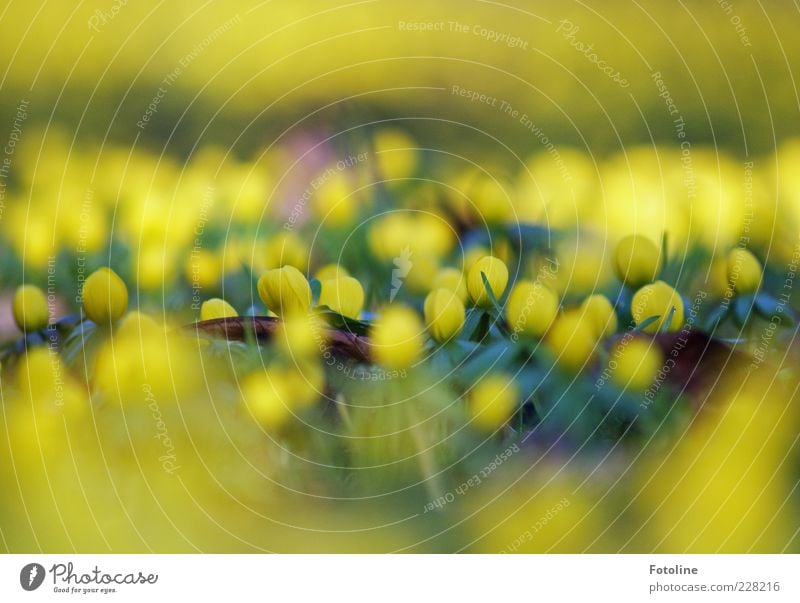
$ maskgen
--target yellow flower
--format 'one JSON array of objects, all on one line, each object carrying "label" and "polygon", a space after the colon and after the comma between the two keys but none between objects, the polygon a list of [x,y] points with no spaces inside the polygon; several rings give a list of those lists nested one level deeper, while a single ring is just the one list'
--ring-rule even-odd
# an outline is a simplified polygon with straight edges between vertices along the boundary
[{"label": "yellow flower", "polygon": [[140,289],[156,290],[164,287],[176,276],[177,266],[175,259],[176,252],[158,243],[149,243],[140,248],[138,252],[131,255],[131,267],[136,279],[137,284]]},{"label": "yellow flower", "polygon": [[83,289],[83,307],[86,314],[91,320],[98,324],[110,323],[119,319],[125,314],[128,303],[128,293],[126,285],[114,271],[106,267],[102,267],[94,272],[86,279]]},{"label": "yellow flower", "polygon": [[506,423],[516,408],[519,395],[516,383],[508,376],[500,374],[491,374],[480,380],[474,387],[469,397],[469,410],[473,425],[480,429],[487,431],[495,431]]},{"label": "yellow flower", "polygon": [[489,254],[489,250],[481,245],[472,247],[464,253],[463,262],[463,272],[468,275],[472,267],[481,259]]},{"label": "yellow flower", "polygon": [[444,342],[459,334],[463,328],[465,317],[465,307],[455,292],[445,289],[438,289],[429,293],[424,302],[424,309],[425,321],[429,331],[435,340]]},{"label": "yellow flower", "polygon": [[512,203],[513,188],[510,184],[501,182],[490,176],[481,174],[475,178],[468,188],[467,194],[472,204],[471,210],[475,219],[478,223],[486,223],[493,224],[505,222],[511,220],[514,215],[514,209]]},{"label": "yellow flower", "polygon": [[741,248],[735,248],[729,254],[727,258],[727,272],[728,280],[733,286],[735,291],[740,294],[746,294],[753,293],[758,290],[762,275],[762,267],[758,259],[748,250]]},{"label": "yellow flower", "polygon": [[371,331],[372,352],[376,361],[388,368],[399,369],[408,367],[418,359],[422,351],[424,327],[416,313],[404,306],[393,306],[385,309],[378,318]]},{"label": "yellow flower", "polygon": [[681,296],[673,288],[663,281],[659,281],[644,286],[635,293],[632,300],[631,310],[634,320],[637,325],[648,318],[658,315],[659,319],[647,326],[644,331],[650,333],[655,333],[663,330],[663,326],[673,307],[675,308],[668,330],[674,333],[682,328],[684,321],[684,306]]},{"label": "yellow flower", "polygon": [[414,252],[416,234],[414,221],[408,213],[390,213],[372,222],[368,232],[368,243],[373,254],[379,259],[385,261],[395,261],[398,257],[404,261],[412,259]]},{"label": "yellow flower", "polygon": [[243,400],[247,408],[257,422],[267,429],[275,430],[285,425],[292,415],[291,407],[290,386],[283,378],[264,372],[257,372],[248,376],[242,383],[241,392]]},{"label": "yellow flower", "polygon": [[258,279],[257,287],[260,298],[267,308],[282,316],[288,316],[294,314],[301,314],[307,312],[311,304],[311,292],[309,284],[301,272],[291,265],[276,269],[268,270]]},{"label": "yellow flower", "polygon": [[587,317],[595,327],[596,336],[600,339],[607,337],[615,333],[618,327],[618,322],[616,314],[610,301],[604,296],[600,294],[588,296],[581,305],[581,309],[587,316]]},{"label": "yellow flower", "polygon": [[485,256],[473,264],[468,273],[467,286],[470,297],[479,307],[488,308],[492,303],[484,284],[481,273],[485,274],[487,280],[490,288],[496,299],[500,298],[504,292],[508,281],[508,270],[505,264],[500,260],[492,256]]},{"label": "yellow flower", "polygon": [[359,281],[353,277],[345,276],[339,278],[327,280],[321,283],[321,287],[319,301],[319,305],[326,305],[332,310],[347,317],[357,319],[363,309],[364,299],[364,291]]},{"label": "yellow flower", "polygon": [[335,227],[344,226],[352,222],[357,215],[359,203],[355,187],[344,171],[338,171],[330,167],[313,181],[319,183],[315,193],[312,206],[315,216],[319,223]]},{"label": "yellow flower", "polygon": [[636,287],[653,282],[657,277],[661,269],[662,263],[661,250],[651,239],[642,235],[631,235],[622,239],[617,245],[614,255],[614,268],[617,275],[627,286]]},{"label": "yellow flower", "polygon": [[49,318],[49,310],[46,297],[43,291],[39,288],[33,285],[23,285],[17,288],[13,300],[13,314],[15,322],[20,329],[25,332],[38,330],[48,325]]},{"label": "yellow flower", "polygon": [[462,303],[466,303],[468,298],[468,293],[466,285],[466,278],[462,272],[455,268],[449,267],[440,270],[434,278],[431,289],[432,290],[443,288],[455,292],[458,296]]},{"label": "yellow flower", "polygon": [[597,342],[595,328],[592,322],[575,310],[571,310],[558,317],[551,327],[547,335],[547,341],[559,364],[573,371],[579,371],[592,356]]},{"label": "yellow flower", "polygon": [[233,317],[239,316],[237,312],[229,303],[222,299],[218,298],[212,298],[202,303],[200,314],[201,321]]},{"label": "yellow flower", "polygon": [[135,310],[128,313],[121,322],[117,331],[117,337],[127,334],[133,335],[136,334],[141,335],[143,332],[154,333],[161,330],[158,323],[150,316],[141,312]]},{"label": "yellow flower", "polygon": [[[404,283],[411,290],[417,293],[422,293],[428,291],[431,283],[438,273],[440,268],[438,259],[436,257],[426,253],[414,253],[410,258],[408,265],[409,269],[406,274]],[[395,263],[395,267],[402,269],[403,265],[402,259],[400,263]]]},{"label": "yellow flower", "polygon": [[319,281],[323,281],[346,276],[350,276],[349,272],[344,267],[337,264],[328,264],[316,270],[315,276]]},{"label": "yellow flower", "polygon": [[456,237],[452,227],[446,218],[432,213],[428,213],[426,205],[425,213],[417,214],[414,227],[415,231],[418,235],[418,239],[415,243],[417,248],[422,252],[439,257],[449,253],[453,247]]},{"label": "yellow flower", "polygon": [[196,378],[201,367],[198,357],[192,353],[190,340],[167,325],[156,323],[151,317],[132,311],[119,325],[113,337],[107,339],[99,348],[95,356],[91,379],[93,390],[105,399],[124,405],[143,402],[144,386],[165,403],[177,400],[202,386]]},{"label": "yellow flower", "polygon": [[321,362],[317,361],[302,360],[296,362],[281,375],[285,384],[285,391],[288,396],[287,403],[299,409],[307,407],[318,401],[323,394],[325,387],[324,370]]},{"label": "yellow flower", "polygon": [[305,244],[299,236],[293,232],[283,232],[273,236],[266,241],[264,253],[264,267],[270,269],[280,268],[286,266],[292,266],[299,270],[305,270],[308,262],[308,250]]},{"label": "yellow flower", "polygon": [[188,283],[195,287],[208,288],[215,287],[220,281],[223,271],[223,266],[221,257],[217,253],[204,249],[191,253],[185,267],[185,277]]},{"label": "yellow flower", "polygon": [[519,280],[513,288],[506,303],[506,318],[509,326],[515,334],[522,333],[535,337],[541,337],[548,329],[557,316],[559,304],[558,298],[554,292],[546,286],[527,280]]},{"label": "yellow flower", "polygon": [[537,273],[544,279],[553,280],[552,286],[561,296],[582,296],[588,291],[593,291],[603,287],[613,280],[613,272],[606,256],[604,243],[590,233],[580,232],[575,239],[570,241],[566,240],[557,244],[554,257],[539,265],[539,270],[546,271]]},{"label": "yellow flower", "polygon": [[731,284],[728,277],[728,266],[727,257],[722,257],[712,260],[707,274],[704,270],[702,275],[704,280],[699,283],[700,286],[705,288],[712,297],[729,297],[731,292]]},{"label": "yellow flower", "polygon": [[325,349],[325,342],[326,334],[324,326],[317,317],[312,314],[293,315],[280,322],[275,334],[276,343],[284,352],[287,356],[293,359],[302,359],[313,358]]},{"label": "yellow flower", "polygon": [[375,134],[374,141],[375,156],[379,167],[380,173],[387,179],[390,186],[394,184],[392,180],[408,178],[414,172],[417,162],[417,143],[406,132],[396,129],[382,129]]},{"label": "yellow flower", "polygon": [[613,363],[612,378],[620,387],[639,392],[645,391],[652,383],[663,364],[664,360],[663,354],[657,343],[653,339],[635,338],[626,342],[622,340],[616,343],[611,350],[609,364]]}]

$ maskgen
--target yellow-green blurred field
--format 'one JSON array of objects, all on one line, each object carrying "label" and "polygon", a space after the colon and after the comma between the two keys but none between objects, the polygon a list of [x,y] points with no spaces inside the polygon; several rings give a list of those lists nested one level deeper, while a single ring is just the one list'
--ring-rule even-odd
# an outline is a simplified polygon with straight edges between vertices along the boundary
[{"label": "yellow-green blurred field", "polygon": [[393,2],[378,0],[351,2],[13,2],[0,7],[0,496],[0,549],[9,552],[796,552],[800,551],[798,308],[796,280],[800,258],[800,100],[796,87],[799,9],[790,2]]}]

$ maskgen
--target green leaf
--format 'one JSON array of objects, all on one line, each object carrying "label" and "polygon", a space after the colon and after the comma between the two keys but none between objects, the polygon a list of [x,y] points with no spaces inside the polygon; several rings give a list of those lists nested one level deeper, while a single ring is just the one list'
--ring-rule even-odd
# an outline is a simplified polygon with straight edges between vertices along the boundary
[{"label": "green leaf", "polygon": [[463,340],[449,341],[444,347],[449,355],[452,364],[455,365],[459,364],[476,352],[480,347],[479,343]]},{"label": "green leaf", "polygon": [[483,375],[490,371],[503,369],[512,361],[514,355],[507,342],[503,341],[484,346],[480,351],[470,357],[462,366],[460,370],[463,374],[474,380],[478,376]]},{"label": "green leaf", "polygon": [[665,334],[669,332],[671,327],[672,320],[676,311],[675,305],[671,307],[663,324],[662,323],[661,334]]},{"label": "green leaf", "polygon": [[559,237],[559,231],[538,224],[528,223],[515,223],[506,227],[506,233],[510,240],[520,239],[523,249],[540,248],[546,248],[550,246],[553,238]]},{"label": "green leaf", "polygon": [[776,299],[766,292],[762,292],[755,295],[754,303],[756,311],[764,318],[770,320],[777,315],[785,315],[791,323],[792,322],[792,318],[790,314],[785,312],[785,304]]},{"label": "green leaf", "polygon": [[452,371],[453,367],[452,358],[443,347],[439,347],[430,357],[430,364],[434,372],[446,375]]},{"label": "green leaf", "polygon": [[321,293],[321,282],[317,278],[313,277],[309,279],[309,284],[312,295],[312,301],[315,305],[318,301]]},{"label": "green leaf", "polygon": [[710,333],[716,330],[717,328],[724,320],[728,316],[730,309],[730,305],[721,303],[709,313],[704,323],[704,330]]},{"label": "green leaf", "polygon": [[93,322],[89,320],[85,320],[78,325],[63,342],[62,347],[62,353],[65,364],[69,365],[77,358],[79,352],[89,345],[93,336],[97,331],[97,325]]},{"label": "green leaf", "polygon": [[499,317],[502,317],[503,312],[501,306],[492,290],[487,277],[484,272],[481,272],[481,276],[483,283],[485,289]]},{"label": "green leaf", "polygon": [[249,265],[243,261],[241,261],[240,264],[244,273],[251,282],[257,291],[257,285],[258,279],[253,271]]},{"label": "green leaf", "polygon": [[483,341],[488,334],[490,329],[492,316],[486,312],[481,312],[479,320],[474,330],[471,334],[469,340],[478,342]]},{"label": "green leaf", "polygon": [[733,314],[734,318],[739,325],[743,326],[746,322],[754,305],[754,295],[744,295],[736,298],[733,305]]},{"label": "green leaf", "polygon": [[332,326],[336,328],[343,329],[360,336],[366,336],[369,330],[372,326],[370,322],[353,319],[340,314],[334,311],[324,304],[323,306],[316,307],[315,312]]},{"label": "green leaf", "polygon": [[478,325],[483,312],[476,308],[472,308],[467,311],[464,326],[460,335],[460,341],[464,342],[468,342]]},{"label": "green leaf", "polygon": [[649,326],[655,322],[660,319],[660,315],[655,315],[645,319],[634,328],[632,332],[642,332]]}]

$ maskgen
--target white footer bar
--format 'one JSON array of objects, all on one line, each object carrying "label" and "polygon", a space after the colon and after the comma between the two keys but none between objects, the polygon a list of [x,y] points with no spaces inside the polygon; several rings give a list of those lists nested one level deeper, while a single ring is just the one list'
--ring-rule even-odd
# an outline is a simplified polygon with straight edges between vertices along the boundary
[{"label": "white footer bar", "polygon": [[578,596],[590,601],[800,601],[800,556],[790,555],[466,555],[341,556],[325,555],[1,555],[0,560],[0,601],[107,601],[117,603],[132,601],[173,601],[197,594],[203,602],[218,597],[231,601],[256,598],[267,601],[317,601],[327,603],[449,601],[479,601],[488,603],[513,597],[523,601],[574,600]]}]

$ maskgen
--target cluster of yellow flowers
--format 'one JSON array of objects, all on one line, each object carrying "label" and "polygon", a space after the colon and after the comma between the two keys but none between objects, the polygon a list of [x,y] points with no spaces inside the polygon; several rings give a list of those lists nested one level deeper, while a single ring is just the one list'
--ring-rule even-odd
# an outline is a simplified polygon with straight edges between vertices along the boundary
[{"label": "cluster of yellow flowers", "polygon": [[[466,273],[448,267],[440,272],[422,305],[422,318],[413,307],[396,302],[382,308],[368,330],[372,360],[388,369],[408,369],[423,361],[426,353],[426,333],[433,343],[446,346],[461,336],[470,315],[492,316],[509,337],[508,344],[541,342],[564,371],[579,372],[590,366],[602,343],[619,332],[618,308],[603,294],[594,294],[564,309],[551,275],[541,280],[518,279],[507,293],[510,272],[503,260],[489,254],[472,260]],[[281,267],[265,270],[257,281],[257,291],[265,308],[282,319],[278,339],[297,370],[288,370],[286,379],[259,372],[244,383],[242,396],[264,426],[281,427],[289,417],[291,408],[307,406],[324,391],[324,374],[319,360],[326,347],[325,327],[312,308],[315,298],[308,278],[295,266],[287,263]],[[662,249],[646,236],[632,235],[621,240],[614,251],[614,270],[625,287],[631,291],[630,308],[633,329],[652,334],[681,331],[686,320],[683,298],[673,287],[657,279],[663,267]],[[471,393],[470,410],[477,426],[493,431],[503,426],[519,407],[519,389],[510,376],[492,374],[482,378]],[[128,306],[127,286],[114,271],[102,267],[87,278],[82,291],[84,315],[96,325],[109,327],[124,316]],[[357,322],[364,308],[365,294],[362,284],[341,266],[329,265],[318,271],[316,306]],[[612,377],[620,387],[642,391],[651,384],[662,364],[662,353],[650,342],[638,339],[614,346],[618,368]],[[33,285],[23,285],[17,289],[13,302],[14,317],[20,329],[27,333],[45,328],[52,319],[44,291]],[[753,293],[761,281],[762,269],[758,260],[746,249],[734,248],[727,259],[729,287],[741,295]],[[238,317],[235,307],[219,297],[203,301],[199,318],[203,321]],[[136,314],[137,320],[126,319],[125,324],[139,323],[143,315]],[[111,355],[118,361],[120,345]],[[109,371],[99,371],[98,380]]]},{"label": "cluster of yellow flowers", "polygon": [[[436,193],[429,185],[407,182],[421,164],[413,139],[403,132],[383,129],[372,140],[382,193],[399,200],[395,208],[358,192],[362,175],[334,168],[319,180],[310,217],[299,212],[278,231],[278,210],[263,203],[270,186],[249,163],[226,172],[214,197],[227,199],[224,209],[209,209],[205,221],[230,220],[232,234],[194,245],[199,233],[196,208],[152,198],[120,201],[120,230],[135,259],[92,271],[79,285],[77,314],[62,311],[68,293],[24,282],[12,295],[12,314],[24,337],[5,348],[0,378],[10,418],[3,428],[14,447],[3,451],[6,471],[18,461],[40,471],[42,458],[57,465],[74,432],[81,435],[79,455],[92,456],[94,443],[119,451],[108,462],[124,476],[144,453],[148,472],[184,472],[185,483],[206,494],[203,503],[225,509],[203,480],[205,467],[213,466],[223,488],[261,508],[260,492],[271,501],[283,500],[283,486],[319,496],[372,496],[376,487],[422,489],[421,497],[449,505],[447,466],[459,475],[473,450],[487,451],[494,468],[505,462],[507,447],[531,445],[537,455],[563,439],[575,448],[649,439],[660,429],[678,434],[707,393],[678,365],[691,336],[702,336],[701,345],[733,345],[761,363],[769,346],[786,345],[773,317],[794,314],[775,290],[786,282],[785,245],[777,257],[767,256],[757,233],[737,239],[741,224],[732,219],[712,248],[683,222],[641,228],[624,220],[602,231],[587,199],[597,190],[595,179],[582,171],[575,215],[563,215],[566,192],[560,179],[544,178],[535,194],[510,178],[497,180],[475,170],[453,175],[463,195]],[[35,282],[52,251],[12,242]],[[194,199],[203,199],[206,156],[199,156],[182,176]],[[490,546],[526,548],[516,535],[499,530]],[[592,509],[589,501],[573,497],[562,519]],[[549,492],[543,515],[559,504],[571,483]],[[87,247],[83,236],[80,248],[96,263],[101,242]],[[100,197],[107,197],[118,171],[110,170],[110,182],[97,184]],[[157,486],[171,497],[183,496],[171,481]],[[527,166],[536,176],[544,173],[541,156]],[[766,324],[768,338],[741,336]],[[492,487],[466,505],[465,512],[496,491]],[[562,227],[551,243],[547,220]],[[205,457],[221,447],[229,452],[211,462]],[[565,155],[574,165],[589,169],[579,156]],[[622,189],[609,160],[605,173]],[[316,227],[325,241],[308,244]],[[41,483],[24,483],[31,492],[41,492]],[[92,424],[103,425],[103,436],[91,432]],[[368,210],[379,215],[358,224]],[[343,466],[359,475],[338,475]],[[147,296],[161,286],[162,298]],[[635,153],[633,163],[650,164]],[[267,235],[255,231],[264,220]]]}]

